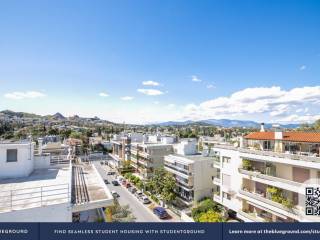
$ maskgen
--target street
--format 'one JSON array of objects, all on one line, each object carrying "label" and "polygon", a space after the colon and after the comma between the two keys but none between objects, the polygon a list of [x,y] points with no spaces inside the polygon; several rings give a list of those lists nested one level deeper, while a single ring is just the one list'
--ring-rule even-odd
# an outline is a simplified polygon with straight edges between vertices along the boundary
[{"label": "street", "polygon": [[100,161],[93,161],[92,164],[94,164],[98,172],[99,172],[103,179],[106,179],[111,183],[107,185],[107,186],[110,191],[114,190],[115,191],[121,196],[118,198],[120,205],[129,205],[133,215],[134,215],[136,219],[134,220],[137,222],[157,222],[164,221],[162,222],[171,221],[171,219],[167,220],[160,220],[157,216],[153,214],[151,210],[149,209],[132,194],[126,189],[124,187],[120,186],[113,186],[112,182],[110,181],[114,180],[114,176],[108,175],[107,175],[105,170],[103,168],[100,163]]}]

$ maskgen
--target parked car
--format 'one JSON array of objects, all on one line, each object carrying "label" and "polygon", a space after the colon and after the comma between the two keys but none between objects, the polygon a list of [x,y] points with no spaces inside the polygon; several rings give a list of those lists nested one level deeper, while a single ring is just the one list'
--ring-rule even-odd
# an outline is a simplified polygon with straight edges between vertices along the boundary
[{"label": "parked car", "polygon": [[132,185],[130,183],[126,183],[125,187],[128,188],[130,188]]},{"label": "parked car", "polygon": [[125,179],[121,176],[118,176],[116,179],[120,182],[121,182]]},{"label": "parked car", "polygon": [[124,180],[120,183],[124,186],[126,186],[127,183],[126,180]]},{"label": "parked car", "polygon": [[114,180],[113,179],[112,184],[115,186],[119,186],[120,185],[118,181]]},{"label": "parked car", "polygon": [[148,197],[144,196],[141,198],[141,200],[144,204],[148,204],[151,203],[151,202]]},{"label": "parked car", "polygon": [[137,193],[137,189],[133,187],[132,186],[129,190],[133,195],[136,191]]},{"label": "parked car", "polygon": [[166,210],[162,207],[156,207],[153,209],[153,213],[159,217],[161,219],[167,218],[169,216]]},{"label": "parked car", "polygon": [[106,178],[104,181],[105,184],[110,184],[110,183]]},{"label": "parked car", "polygon": [[109,175],[114,175],[116,173],[112,171],[110,171],[106,174]]},{"label": "parked car", "polygon": [[135,196],[139,199],[143,194],[141,191],[137,191],[136,193],[135,191]]},{"label": "parked car", "polygon": [[115,198],[121,197],[120,196],[117,192],[113,190],[114,191],[111,191],[112,196]]}]

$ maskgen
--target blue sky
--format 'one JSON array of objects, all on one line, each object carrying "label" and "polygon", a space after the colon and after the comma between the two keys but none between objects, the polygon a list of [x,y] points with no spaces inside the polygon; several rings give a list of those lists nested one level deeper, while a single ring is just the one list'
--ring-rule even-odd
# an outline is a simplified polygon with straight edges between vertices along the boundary
[{"label": "blue sky", "polygon": [[7,0],[0,2],[0,108],[44,114],[52,114],[59,111],[65,115],[97,116],[113,121],[138,123],[188,119],[220,118],[245,119],[268,122],[308,122],[319,118],[320,92],[320,1],[194,1],[164,0],[110,1],[21,1]]}]

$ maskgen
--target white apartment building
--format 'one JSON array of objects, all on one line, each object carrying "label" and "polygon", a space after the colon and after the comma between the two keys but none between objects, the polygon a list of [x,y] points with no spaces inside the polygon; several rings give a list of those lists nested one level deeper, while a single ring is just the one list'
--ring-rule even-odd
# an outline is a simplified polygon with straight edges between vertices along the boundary
[{"label": "white apartment building", "polygon": [[212,157],[207,154],[201,154],[197,152],[196,140],[187,139],[178,144],[174,145],[174,153],[164,157],[164,164],[165,170],[173,174],[174,178],[176,179],[177,189],[177,194],[179,201],[188,207],[192,206],[196,202],[206,197],[212,197],[213,184],[211,178],[213,174],[213,164]]},{"label": "white apartment building", "polygon": [[213,179],[214,187],[214,195],[213,200],[236,212],[238,217],[246,222],[309,222],[320,221],[320,217],[306,215],[305,202],[306,187],[319,187],[320,169],[320,159],[319,155],[320,137],[320,133],[304,132],[283,132],[279,129],[273,132],[266,132],[264,131],[251,133],[243,138],[238,148],[230,145],[216,145],[212,148],[215,154],[214,159],[214,166],[215,170]]},{"label": "white apartment building", "polygon": [[113,198],[94,166],[80,163],[72,165],[70,155],[65,156],[65,162],[60,162],[52,161],[50,154],[40,154],[34,155],[34,150],[35,144],[31,142],[20,142],[18,143],[0,143],[0,222],[71,222],[73,214],[93,209],[97,209],[112,204]]},{"label": "white apartment building", "polygon": [[113,153],[109,154],[112,158],[112,161],[110,161],[111,166],[117,168],[121,168],[123,165],[125,161],[130,161],[130,158],[131,138],[127,136],[122,137],[114,136],[113,140],[111,140],[112,146],[112,152]]},{"label": "white apartment building", "polygon": [[131,143],[131,155],[130,157],[131,165],[135,170],[136,173],[141,177],[146,179],[151,177],[155,169],[163,167],[164,163],[164,156],[168,155],[173,153],[173,148],[172,144],[152,143]]}]

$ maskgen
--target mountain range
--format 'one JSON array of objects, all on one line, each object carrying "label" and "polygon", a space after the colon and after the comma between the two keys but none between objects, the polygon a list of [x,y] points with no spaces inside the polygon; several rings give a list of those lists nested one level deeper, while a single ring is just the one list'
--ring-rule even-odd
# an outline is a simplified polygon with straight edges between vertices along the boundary
[{"label": "mountain range", "polygon": [[[195,121],[190,120],[184,121],[170,121],[158,123],[149,124],[147,125],[166,126],[177,126],[198,125],[207,125],[225,127],[227,128],[232,127],[258,128],[260,128],[260,123],[254,121],[244,120],[219,119],[218,119],[208,119]],[[42,116],[30,113],[20,112],[16,112],[9,110],[3,110],[5,111],[0,111],[0,115],[5,115],[9,117],[28,118],[41,118],[59,120],[73,119],[74,120],[78,119],[79,120],[84,119],[99,120],[99,117],[89,118],[82,118],[76,115],[68,118],[64,116],[58,112],[52,115]],[[287,128],[296,128],[300,126],[300,124],[280,124],[280,127]],[[271,128],[273,124],[269,123],[265,123],[265,128]],[[106,121],[110,123],[112,122]]]},{"label": "mountain range", "polygon": [[[223,127],[235,127],[256,128],[260,128],[261,123],[255,122],[256,121],[242,120],[221,119],[208,119],[204,120],[194,121],[189,120],[185,121],[171,121],[154,124],[154,125],[165,126],[178,126],[195,125],[193,124],[202,125],[211,125]],[[287,128],[296,128],[300,126],[300,124],[280,124],[279,123],[280,127]],[[265,128],[271,128],[273,124],[271,123],[265,123]]]}]

